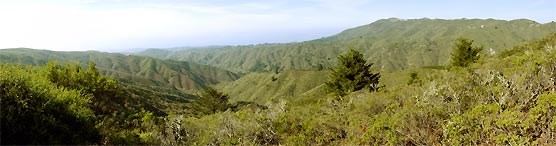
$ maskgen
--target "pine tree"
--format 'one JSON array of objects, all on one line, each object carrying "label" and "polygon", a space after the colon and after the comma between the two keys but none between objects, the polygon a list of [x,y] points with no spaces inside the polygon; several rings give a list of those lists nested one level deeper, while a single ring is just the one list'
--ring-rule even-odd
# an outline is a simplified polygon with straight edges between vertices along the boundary
[{"label": "pine tree", "polygon": [[479,54],[483,49],[483,47],[476,47],[472,46],[473,44],[473,40],[470,40],[462,38],[456,42],[456,47],[454,51],[451,55],[451,65],[454,66],[462,67],[466,67],[473,63],[479,59]]},{"label": "pine tree", "polygon": [[328,91],[340,96],[345,96],[347,93],[367,88],[370,92],[379,90],[378,84],[379,84],[380,73],[371,73],[370,67],[374,64],[370,63],[367,63],[362,54],[356,50],[350,49],[347,53],[342,55],[338,56],[338,65],[332,69],[332,71],[329,77],[329,81],[325,83],[327,87]]}]

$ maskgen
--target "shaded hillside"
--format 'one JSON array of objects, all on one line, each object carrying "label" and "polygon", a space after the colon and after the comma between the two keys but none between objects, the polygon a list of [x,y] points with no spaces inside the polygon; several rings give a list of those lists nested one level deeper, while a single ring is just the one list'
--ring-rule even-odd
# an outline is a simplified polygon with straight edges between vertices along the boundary
[{"label": "shaded hillside", "polygon": [[416,19],[406,20],[392,18],[379,20],[370,24],[346,30],[336,35],[320,39],[298,43],[278,44],[267,44],[240,46],[232,46],[216,48],[179,50],[150,49],[137,54],[159,58],[190,61],[214,66],[238,72],[286,70],[293,69],[300,70],[315,69],[322,66],[329,67],[335,63],[335,57],[347,48],[359,49],[370,61],[375,63],[375,68],[383,70],[397,70],[427,66],[443,65],[447,64],[453,41],[460,37],[475,40],[476,44],[483,45],[487,54],[496,54],[506,49],[525,41],[539,38],[556,31],[556,23],[541,24],[530,20],[521,19],[509,21],[501,20],[459,19],[453,20],[431,19]]},{"label": "shaded hillside", "polygon": [[162,60],[146,57],[89,51],[83,52],[58,52],[54,51],[38,50],[20,48],[18,49],[4,49],[0,50],[0,63],[15,63],[22,64],[43,65],[50,60],[57,60],[61,62],[79,62],[86,66],[87,61],[94,61],[99,69],[104,74],[109,75],[117,78],[125,82],[140,83],[144,85],[153,85],[180,89],[184,90],[199,89],[222,82],[232,81],[239,78],[239,74],[206,65],[201,65],[194,63],[183,61]]},{"label": "shaded hillside", "polygon": [[197,99],[198,96],[178,90],[174,88],[169,88],[157,86],[151,86],[133,83],[128,83],[120,82],[121,85],[124,92],[134,100],[135,100],[136,104],[148,111],[158,116],[162,116],[171,113],[186,113],[186,104],[193,100]]}]

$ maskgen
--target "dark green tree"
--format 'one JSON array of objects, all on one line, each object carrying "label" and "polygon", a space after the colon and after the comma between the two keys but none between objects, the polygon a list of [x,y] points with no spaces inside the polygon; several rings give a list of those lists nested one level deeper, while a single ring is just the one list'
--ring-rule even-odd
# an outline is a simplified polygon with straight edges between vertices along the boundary
[{"label": "dark green tree", "polygon": [[483,46],[477,47],[478,46],[473,46],[473,40],[466,39],[462,38],[461,38],[455,43],[456,47],[454,51],[452,52],[451,56],[451,60],[450,64],[453,66],[464,67],[466,67],[475,62],[480,58],[479,53],[483,50]]},{"label": "dark green tree", "polygon": [[367,63],[362,54],[356,50],[350,49],[348,52],[342,55],[338,56],[338,65],[332,69],[329,77],[329,81],[325,82],[328,91],[337,95],[342,96],[346,95],[347,93],[367,88],[370,92],[379,90],[379,82],[380,74],[371,72],[372,63]]},{"label": "dark green tree", "polygon": [[411,72],[410,75],[410,79],[408,81],[407,85],[417,84],[421,84],[422,81],[420,79],[417,72]]},{"label": "dark green tree", "polygon": [[200,116],[212,114],[225,111],[229,108],[233,107],[232,106],[228,101],[229,97],[228,95],[209,87],[209,88],[205,89],[204,91],[199,98],[189,104],[189,107],[192,113],[196,116],[200,117]]}]

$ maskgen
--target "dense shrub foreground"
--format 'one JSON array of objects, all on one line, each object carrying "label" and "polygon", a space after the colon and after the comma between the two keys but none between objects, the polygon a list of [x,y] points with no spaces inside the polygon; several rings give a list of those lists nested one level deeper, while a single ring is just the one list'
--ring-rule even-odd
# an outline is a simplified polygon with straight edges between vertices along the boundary
[{"label": "dense shrub foreground", "polygon": [[[340,100],[334,95],[313,95],[269,99],[263,106],[245,102],[231,104],[225,103],[228,98],[225,94],[211,90],[201,97],[210,99],[210,104],[193,102],[184,114],[171,114],[167,116],[157,116],[140,108],[140,104],[131,101],[118,83],[97,73],[94,68],[84,69],[77,66],[59,66],[54,64],[44,67],[26,67],[6,65],[0,65],[1,144],[151,144],[174,145],[383,145],[472,145],[480,144],[525,145],[556,145],[556,123],[553,118],[556,114],[556,35],[550,35],[544,39],[520,46],[499,56],[482,55],[478,62],[466,67],[452,67],[448,69],[418,69],[419,73],[407,74],[412,80],[399,86],[382,88],[377,92],[359,91],[347,94]],[[219,105],[219,109],[209,110],[205,105]],[[66,78],[58,78],[61,74]],[[390,79],[380,79],[386,82]]]},{"label": "dense shrub foreground", "polygon": [[147,128],[155,123],[155,118],[152,113],[144,111],[140,108],[140,104],[130,99],[130,95],[122,90],[122,86],[112,79],[99,74],[92,62],[87,70],[77,65],[60,66],[52,62],[44,67],[39,67],[0,65],[0,102],[1,112],[0,116],[1,132],[0,144],[113,144],[134,143],[138,144],[145,143],[149,133]]}]

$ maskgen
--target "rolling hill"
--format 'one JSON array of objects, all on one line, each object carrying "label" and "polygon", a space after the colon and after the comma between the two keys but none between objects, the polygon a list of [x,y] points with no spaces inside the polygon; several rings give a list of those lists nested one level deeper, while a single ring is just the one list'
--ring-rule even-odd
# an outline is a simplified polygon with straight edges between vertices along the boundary
[{"label": "rolling hill", "polygon": [[364,53],[368,60],[375,63],[374,68],[382,70],[400,70],[428,66],[447,65],[454,40],[461,37],[475,40],[476,44],[484,46],[486,54],[496,54],[506,49],[526,41],[540,38],[550,33],[556,32],[556,22],[541,24],[531,20],[521,19],[511,21],[488,19],[484,20],[478,19],[457,19],[453,20],[435,19],[403,19],[391,18],[376,21],[367,25],[361,26],[346,30],[336,35],[314,40],[296,43],[247,45],[243,46],[230,46],[179,50],[173,49],[149,49],[136,54],[157,58],[190,61],[214,66],[238,72],[272,71],[287,70],[311,70],[323,67],[330,67],[336,62],[335,57],[348,48],[354,48]]},{"label": "rolling hill", "polygon": [[214,67],[183,61],[163,60],[147,57],[90,51],[82,52],[61,52],[42,50],[38,50],[22,48],[16,49],[0,49],[0,63],[14,63],[21,64],[42,65],[46,64],[49,60],[57,60],[60,62],[67,62],[80,63],[86,67],[88,61],[94,61],[99,69],[103,74],[112,76],[124,82],[131,82],[151,86],[157,86],[187,90],[201,89],[222,82],[232,81],[237,79],[241,76],[235,73]]},{"label": "rolling hill", "polygon": [[[316,71],[317,70],[304,71],[288,70],[290,71],[274,72],[264,72],[250,73],[232,82],[224,82],[216,85],[217,88],[230,95],[232,102],[243,101],[255,102],[260,104],[264,104],[274,99],[303,98],[320,97],[327,94],[324,83],[328,80],[330,71],[326,70]],[[420,78],[429,78],[429,75],[432,74],[443,71],[443,69],[427,68],[416,68],[398,71],[373,71],[380,73],[381,77],[380,80],[382,88],[381,90],[394,90],[401,87],[406,86],[411,79],[410,74],[415,73]],[[422,79],[417,79],[416,84],[422,83]]]}]

